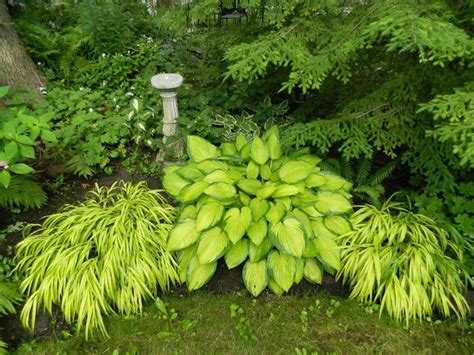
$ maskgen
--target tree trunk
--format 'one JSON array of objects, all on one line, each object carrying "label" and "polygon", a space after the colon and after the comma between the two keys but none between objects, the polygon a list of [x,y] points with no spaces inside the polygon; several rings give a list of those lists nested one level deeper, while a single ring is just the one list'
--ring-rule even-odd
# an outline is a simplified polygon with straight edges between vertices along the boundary
[{"label": "tree trunk", "polygon": [[25,84],[29,90],[38,92],[40,87],[44,86],[46,82],[45,78],[39,71],[23,47],[11,21],[5,0],[0,0],[0,86],[10,85],[13,89]]}]

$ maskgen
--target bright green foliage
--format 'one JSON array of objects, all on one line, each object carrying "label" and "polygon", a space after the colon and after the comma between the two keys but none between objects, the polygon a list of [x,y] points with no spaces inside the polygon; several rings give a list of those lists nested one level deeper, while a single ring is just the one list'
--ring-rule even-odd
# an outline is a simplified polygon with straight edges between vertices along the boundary
[{"label": "bright green foliage", "polygon": [[36,314],[40,307],[51,313],[54,305],[60,306],[67,322],[75,322],[78,331],[84,330],[86,339],[97,332],[107,335],[102,316],[117,313],[128,315],[142,312],[142,302],[156,294],[157,285],[165,291],[179,279],[172,254],[165,250],[166,239],[175,220],[176,210],[167,203],[158,190],[150,190],[143,184],[117,183],[109,187],[97,187],[90,198],[77,206],[68,205],[61,211],[48,217],[41,226],[30,225],[25,230],[26,239],[19,243],[16,256],[17,265],[16,270],[25,275],[20,287],[27,297],[21,316],[23,323],[30,328],[34,327]]},{"label": "bright green foliage", "polygon": [[[233,268],[244,263],[243,274],[244,283],[251,294],[257,296],[268,286],[278,295],[288,291],[293,284],[299,283],[304,275],[311,282],[321,283],[323,269],[332,272],[340,268],[339,249],[335,241],[336,236],[352,228],[345,216],[351,212],[350,193],[351,184],[336,175],[321,172],[317,164],[321,160],[304,149],[287,156],[282,155],[277,127],[268,130],[261,138],[257,136],[250,141],[242,135],[238,135],[235,142],[224,142],[219,149],[201,138],[192,136],[188,137],[188,149],[190,161],[184,164],[167,168],[163,181],[164,188],[182,204],[178,221],[168,237],[168,250],[180,250],[179,265],[181,281],[186,282],[189,290],[195,290],[207,282],[216,268],[216,262],[223,256],[228,267]],[[309,186],[304,182],[318,177],[324,179],[317,187]]]},{"label": "bright green foliage", "polygon": [[464,318],[469,308],[464,296],[465,287],[461,265],[462,254],[447,232],[428,217],[408,211],[399,204],[389,201],[379,210],[369,205],[363,206],[349,218],[354,229],[340,237],[342,248],[341,267],[338,276],[353,289],[350,296],[362,302],[379,301],[381,305],[381,311],[386,310],[389,315],[398,321],[408,324],[410,320],[422,319],[431,316],[436,311],[447,317],[454,313],[459,318]]},{"label": "bright green foliage", "polygon": [[4,315],[10,313],[15,313],[15,305],[20,304],[23,298],[21,294],[20,294],[18,290],[18,286],[16,282],[12,282],[4,281],[2,278],[0,281],[0,314]]}]

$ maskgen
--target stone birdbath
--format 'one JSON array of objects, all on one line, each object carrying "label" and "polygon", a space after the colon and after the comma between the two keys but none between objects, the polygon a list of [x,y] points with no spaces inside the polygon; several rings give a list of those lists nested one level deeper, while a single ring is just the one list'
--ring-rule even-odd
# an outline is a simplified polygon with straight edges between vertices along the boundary
[{"label": "stone birdbath", "polygon": [[160,94],[163,104],[163,142],[167,145],[165,149],[160,150],[157,156],[157,163],[164,164],[165,158],[174,161],[181,159],[183,156],[183,146],[182,142],[177,141],[167,144],[169,139],[177,133],[177,117],[179,116],[177,102],[177,89],[183,84],[183,77],[178,74],[170,74],[166,73],[156,75],[151,78],[151,82],[152,86],[160,90]]}]

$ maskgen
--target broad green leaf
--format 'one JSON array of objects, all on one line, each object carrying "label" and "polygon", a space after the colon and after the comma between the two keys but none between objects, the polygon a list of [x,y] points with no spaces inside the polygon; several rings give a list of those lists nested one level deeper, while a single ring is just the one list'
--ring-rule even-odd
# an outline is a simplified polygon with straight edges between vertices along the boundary
[{"label": "broad green leaf", "polygon": [[251,210],[252,214],[252,217],[254,221],[260,220],[268,211],[270,207],[270,205],[268,201],[257,198],[255,198],[250,201],[249,206]]},{"label": "broad green leaf", "polygon": [[351,204],[342,194],[335,192],[321,191],[317,196],[318,198],[314,206],[317,210],[324,214],[331,213],[345,213],[350,211],[352,207]]},{"label": "broad green leaf", "polygon": [[187,273],[189,264],[192,259],[195,258],[196,251],[198,247],[194,244],[194,245],[190,246],[185,249],[184,249],[178,253],[178,272],[181,283],[185,283],[187,278]]},{"label": "broad green leaf", "polygon": [[269,221],[271,225],[275,225],[280,222],[283,217],[285,214],[286,210],[283,204],[279,203],[274,204],[270,203],[270,207],[269,211],[265,214],[265,218]]},{"label": "broad green leaf", "polygon": [[181,223],[177,224],[171,231],[168,238],[167,245],[167,249],[170,251],[174,251],[183,249],[195,243],[198,239],[200,235],[195,228],[195,221],[191,219],[187,219]]},{"label": "broad green leaf", "polygon": [[18,152],[18,144],[14,141],[12,141],[10,142],[4,146],[5,159],[6,161],[10,161],[15,157]]},{"label": "broad green leaf", "polygon": [[309,239],[311,240],[306,240],[306,245],[305,249],[303,253],[303,257],[308,258],[316,257],[319,256],[319,252],[315,244],[314,243],[314,239]]},{"label": "broad green leaf", "polygon": [[251,210],[247,207],[242,207],[241,209],[237,208],[232,208],[228,210],[225,214],[224,221],[224,229],[230,241],[234,244],[241,239],[244,235],[252,220]]},{"label": "broad green leaf", "polygon": [[261,244],[257,246],[254,243],[250,242],[249,247],[249,259],[251,262],[255,262],[259,261],[264,258],[266,258],[266,256],[271,249],[272,249],[273,245],[269,238],[264,238],[264,239]]},{"label": "broad green leaf", "polygon": [[276,185],[274,183],[268,182],[267,181],[257,192],[257,197],[261,199],[265,199],[271,196],[276,189]]},{"label": "broad green leaf", "polygon": [[183,188],[189,184],[190,184],[190,182],[184,179],[174,172],[165,175],[162,182],[163,182],[163,186],[168,193],[173,196],[178,196]]},{"label": "broad green leaf", "polygon": [[297,257],[301,257],[305,248],[305,241],[303,227],[299,221],[295,218],[286,218],[281,222],[277,223],[270,228],[270,235],[274,245],[281,251],[286,253]]},{"label": "broad green leaf", "polygon": [[300,187],[294,185],[284,184],[280,184],[282,185],[278,185],[272,195],[273,198],[277,198],[291,196],[295,195],[299,193],[303,192],[304,189]]},{"label": "broad green leaf", "polygon": [[42,129],[41,132],[41,138],[46,141],[55,143],[57,140],[56,135],[51,131],[46,129]]},{"label": "broad green leaf", "polygon": [[34,147],[20,144],[18,146],[21,157],[33,159],[35,158],[35,152]]},{"label": "broad green leaf", "polygon": [[323,216],[323,214],[317,210],[314,206],[311,206],[303,208],[303,212],[307,214],[311,219],[318,218],[322,216]]},{"label": "broad green leaf", "polygon": [[246,175],[248,179],[255,179],[258,177],[259,173],[259,165],[253,161],[252,160],[248,163],[246,171]]},{"label": "broad green leaf", "polygon": [[189,164],[185,166],[180,168],[175,171],[178,175],[187,180],[196,181],[200,180],[204,177],[203,173],[198,169],[196,165],[192,164]]},{"label": "broad green leaf", "polygon": [[206,161],[202,161],[197,164],[198,169],[202,171],[203,173],[208,174],[216,170],[221,170],[225,171],[229,170],[229,169],[228,165],[224,162],[216,160],[204,160]]},{"label": "broad green leaf", "polygon": [[305,261],[303,275],[306,280],[312,283],[320,284],[322,283],[323,275],[323,270],[320,264],[315,260],[311,258],[306,258]]},{"label": "broad green leaf", "polygon": [[340,252],[339,248],[335,242],[332,238],[325,235],[318,235],[313,241],[319,253],[318,258],[323,262],[332,268],[332,269],[339,270],[341,266],[340,263]]},{"label": "broad green leaf", "polygon": [[201,288],[203,286],[211,279],[215,272],[217,267],[217,262],[206,264],[200,264],[197,258],[193,258],[189,263],[188,267],[187,278],[187,282],[188,290],[191,291]]},{"label": "broad green leaf", "polygon": [[247,138],[242,134],[239,134],[236,136],[236,140],[235,145],[238,152],[240,152],[242,149],[248,142]]},{"label": "broad green leaf", "polygon": [[251,147],[250,153],[251,159],[257,163],[257,164],[262,165],[266,163],[269,158],[269,154],[267,146],[263,140],[260,137],[256,136],[253,140]]},{"label": "broad green leaf", "polygon": [[223,183],[234,184],[234,179],[230,178],[228,172],[221,170],[215,170],[204,177],[203,180],[204,181],[210,184],[215,183],[221,182]]},{"label": "broad green leaf", "polygon": [[34,141],[32,139],[25,135],[19,135],[15,136],[15,141],[20,144],[28,145],[33,146],[35,145]]},{"label": "broad green leaf", "polygon": [[331,239],[335,239],[336,235],[331,231],[327,228],[323,221],[323,217],[317,217],[319,218],[314,218],[311,222],[312,227],[314,235],[317,237],[321,235],[324,235],[331,238]]},{"label": "broad green leaf", "polygon": [[290,184],[305,180],[315,169],[312,165],[302,161],[290,161],[285,164],[280,168],[279,173],[280,179],[285,182]]},{"label": "broad green leaf", "polygon": [[331,216],[326,216],[324,219],[324,223],[327,228],[332,232],[338,235],[341,235],[350,232],[352,229],[350,222],[345,218],[341,216],[329,215]]},{"label": "broad green leaf", "polygon": [[241,150],[240,151],[241,158],[245,161],[249,160],[250,159],[251,149],[251,144],[250,142],[246,144],[245,144]]},{"label": "broad green leaf", "polygon": [[244,283],[249,292],[256,298],[266,287],[268,282],[266,261],[263,260],[259,262],[253,262],[247,261],[243,269],[243,277]]},{"label": "broad green leaf", "polygon": [[239,198],[241,203],[245,206],[249,206],[250,202],[251,201],[250,196],[245,193],[241,191],[239,191]]},{"label": "broad green leaf", "polygon": [[225,233],[220,227],[215,227],[211,229],[202,233],[201,237],[198,243],[197,256],[200,264],[206,264],[211,263],[215,261],[221,257],[225,252],[229,244],[229,241]]},{"label": "broad green leaf", "polygon": [[247,234],[252,243],[258,246],[260,245],[267,235],[267,225],[266,221],[262,218],[257,221],[252,221],[247,231]]},{"label": "broad green leaf", "polygon": [[274,200],[275,204],[282,204],[286,211],[290,211],[293,209],[291,197],[281,197],[279,198],[275,198]]},{"label": "broad green leaf", "polygon": [[189,205],[187,206],[183,207],[179,215],[178,222],[178,223],[183,221],[187,219],[195,219],[197,215],[197,210],[195,206],[193,205]]},{"label": "broad green leaf", "polygon": [[269,157],[273,160],[279,159],[280,158],[282,153],[281,150],[280,142],[277,135],[273,134],[268,137],[267,144],[269,153]]},{"label": "broad green leaf", "polygon": [[215,183],[211,185],[203,192],[210,196],[217,199],[228,199],[236,196],[237,191],[233,185],[225,183]]},{"label": "broad green leaf", "polygon": [[297,209],[294,209],[292,212],[295,218],[297,218],[302,225],[304,229],[305,234],[308,238],[312,238],[313,236],[313,230],[311,222],[307,214],[304,212]]},{"label": "broad green leaf", "polygon": [[260,175],[262,179],[266,180],[270,180],[272,176],[272,172],[271,170],[267,162],[267,164],[261,165],[260,168]]},{"label": "broad green leaf", "polygon": [[303,278],[304,272],[304,268],[305,264],[304,259],[300,258],[295,258],[295,264],[296,268],[295,277],[294,283],[299,284]]},{"label": "broad green leaf", "polygon": [[298,157],[297,160],[306,162],[314,166],[320,163],[321,162],[321,158],[313,154],[305,154]]},{"label": "broad green leaf", "polygon": [[201,181],[189,185],[183,188],[177,198],[179,201],[186,202],[190,202],[195,200],[201,196],[205,189],[209,186],[207,182]]},{"label": "broad green leaf", "polygon": [[276,135],[274,136],[279,137],[279,130],[278,126],[274,125],[268,129],[263,133],[262,138],[267,141],[271,135]]},{"label": "broad green leaf", "polygon": [[200,137],[196,136],[187,136],[187,149],[188,155],[192,160],[196,162],[200,162],[209,159],[218,157],[218,149],[214,145],[210,143],[206,140]]},{"label": "broad green leaf", "polygon": [[274,250],[269,253],[267,257],[267,266],[270,277],[286,292],[288,291],[293,284],[296,272],[296,266],[295,262],[294,257],[284,253]]},{"label": "broad green leaf", "polygon": [[6,96],[10,90],[10,87],[8,86],[1,86],[0,89],[0,98],[2,98]]},{"label": "broad green leaf", "polygon": [[27,165],[22,163],[17,163],[19,164],[14,164],[9,167],[9,170],[13,172],[14,173],[23,175],[26,174],[33,172],[33,168]]},{"label": "broad green leaf", "polygon": [[221,144],[221,151],[223,155],[227,156],[231,156],[238,153],[235,145],[231,143],[227,142]]},{"label": "broad green leaf", "polygon": [[278,296],[279,296],[283,295],[284,291],[271,277],[268,277],[268,286],[272,292]]},{"label": "broad green leaf", "polygon": [[311,188],[323,186],[326,182],[327,180],[325,176],[319,173],[314,173],[310,175],[305,179],[305,183],[307,187]]},{"label": "broad green leaf", "polygon": [[201,231],[205,230],[219,223],[223,216],[224,212],[224,208],[221,204],[215,203],[206,203],[199,209],[196,220],[196,230]]},{"label": "broad green leaf", "polygon": [[326,181],[324,185],[320,185],[321,189],[328,190],[338,190],[342,188],[348,183],[347,180],[343,179],[343,178],[336,175],[329,174],[325,174]]},{"label": "broad green leaf", "polygon": [[0,172],[0,184],[1,184],[6,188],[8,188],[9,185],[11,180],[11,176],[8,171],[4,170],[3,170],[1,171]]},{"label": "broad green leaf", "polygon": [[245,261],[248,256],[249,252],[249,241],[245,238],[240,240],[229,248],[225,255],[225,261],[229,270],[241,264]]},{"label": "broad green leaf", "polygon": [[243,179],[239,181],[238,181],[237,185],[239,189],[250,195],[256,195],[256,194],[258,190],[261,186],[261,182],[255,179]]}]

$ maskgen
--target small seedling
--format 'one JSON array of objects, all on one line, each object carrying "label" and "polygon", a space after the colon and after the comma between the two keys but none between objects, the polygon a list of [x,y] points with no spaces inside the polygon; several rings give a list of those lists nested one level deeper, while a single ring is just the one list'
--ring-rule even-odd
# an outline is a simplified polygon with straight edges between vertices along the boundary
[{"label": "small seedling", "polygon": [[299,317],[302,324],[302,329],[303,333],[306,333],[308,330],[308,313],[305,308],[300,312],[300,313]]}]

